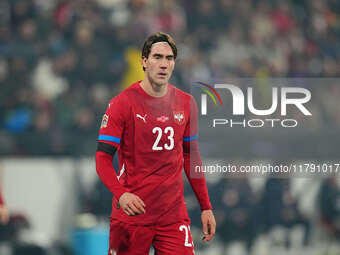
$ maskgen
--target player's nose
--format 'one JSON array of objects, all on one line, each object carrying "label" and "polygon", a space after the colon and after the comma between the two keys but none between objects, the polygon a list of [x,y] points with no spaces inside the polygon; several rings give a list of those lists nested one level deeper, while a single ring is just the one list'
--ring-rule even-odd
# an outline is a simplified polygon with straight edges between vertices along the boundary
[{"label": "player's nose", "polygon": [[163,59],[160,64],[160,66],[163,70],[164,69],[168,68],[169,65],[167,60],[165,59]]}]

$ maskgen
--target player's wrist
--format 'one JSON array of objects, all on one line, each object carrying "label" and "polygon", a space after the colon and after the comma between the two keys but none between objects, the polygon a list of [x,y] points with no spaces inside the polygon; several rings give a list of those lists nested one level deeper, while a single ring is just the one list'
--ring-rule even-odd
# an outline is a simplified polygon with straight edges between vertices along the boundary
[{"label": "player's wrist", "polygon": [[123,194],[129,192],[126,190],[122,187],[123,188],[120,188],[114,192],[113,192],[117,200],[119,201]]},{"label": "player's wrist", "polygon": [[211,207],[207,207],[209,208],[201,208],[201,212],[206,211],[211,211],[214,209]]},{"label": "player's wrist", "polygon": [[213,209],[210,203],[206,204],[200,206],[201,211],[210,210],[212,210]]}]

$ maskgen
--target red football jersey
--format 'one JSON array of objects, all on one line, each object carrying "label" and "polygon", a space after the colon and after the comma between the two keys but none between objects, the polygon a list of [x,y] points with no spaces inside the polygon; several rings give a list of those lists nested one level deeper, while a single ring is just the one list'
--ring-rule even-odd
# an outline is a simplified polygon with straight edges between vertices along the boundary
[{"label": "red football jersey", "polygon": [[[112,144],[117,148],[120,168],[118,177],[121,184],[126,190],[137,195],[144,201],[146,213],[138,216],[127,216],[117,205],[117,199],[113,200],[112,217],[126,222],[146,225],[159,224],[167,224],[181,220],[189,220],[184,200],[182,171],[183,167],[183,141],[190,141],[197,138],[197,107],[193,97],[169,84],[167,94],[162,97],[153,97],[147,94],[140,85],[141,82],[137,82],[112,99],[103,118],[99,134],[98,141]],[[209,204],[202,207],[211,208],[207,192],[202,192],[199,199],[200,203]],[[202,189],[206,190],[205,180]]]}]

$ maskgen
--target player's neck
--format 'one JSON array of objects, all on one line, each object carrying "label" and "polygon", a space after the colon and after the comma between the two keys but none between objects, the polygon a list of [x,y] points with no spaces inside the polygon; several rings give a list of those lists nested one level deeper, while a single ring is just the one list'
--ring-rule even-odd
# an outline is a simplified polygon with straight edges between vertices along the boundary
[{"label": "player's neck", "polygon": [[168,90],[168,84],[161,85],[155,84],[154,84],[147,79],[145,79],[140,82],[140,85],[145,92],[149,95],[155,97],[162,97],[166,95]]}]

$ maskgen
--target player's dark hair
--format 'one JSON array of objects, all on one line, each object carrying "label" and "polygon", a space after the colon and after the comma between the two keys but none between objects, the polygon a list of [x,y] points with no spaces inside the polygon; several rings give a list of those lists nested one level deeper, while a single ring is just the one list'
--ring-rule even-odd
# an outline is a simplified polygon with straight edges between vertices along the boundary
[{"label": "player's dark hair", "polygon": [[[151,51],[151,48],[154,43],[163,42],[167,42],[172,49],[174,55],[174,59],[176,59],[177,55],[177,48],[175,43],[173,39],[170,35],[163,32],[157,32],[157,33],[150,35],[145,42],[143,46],[142,53],[142,57],[144,57],[148,58]],[[143,66],[143,70],[145,71],[145,69]]]}]

